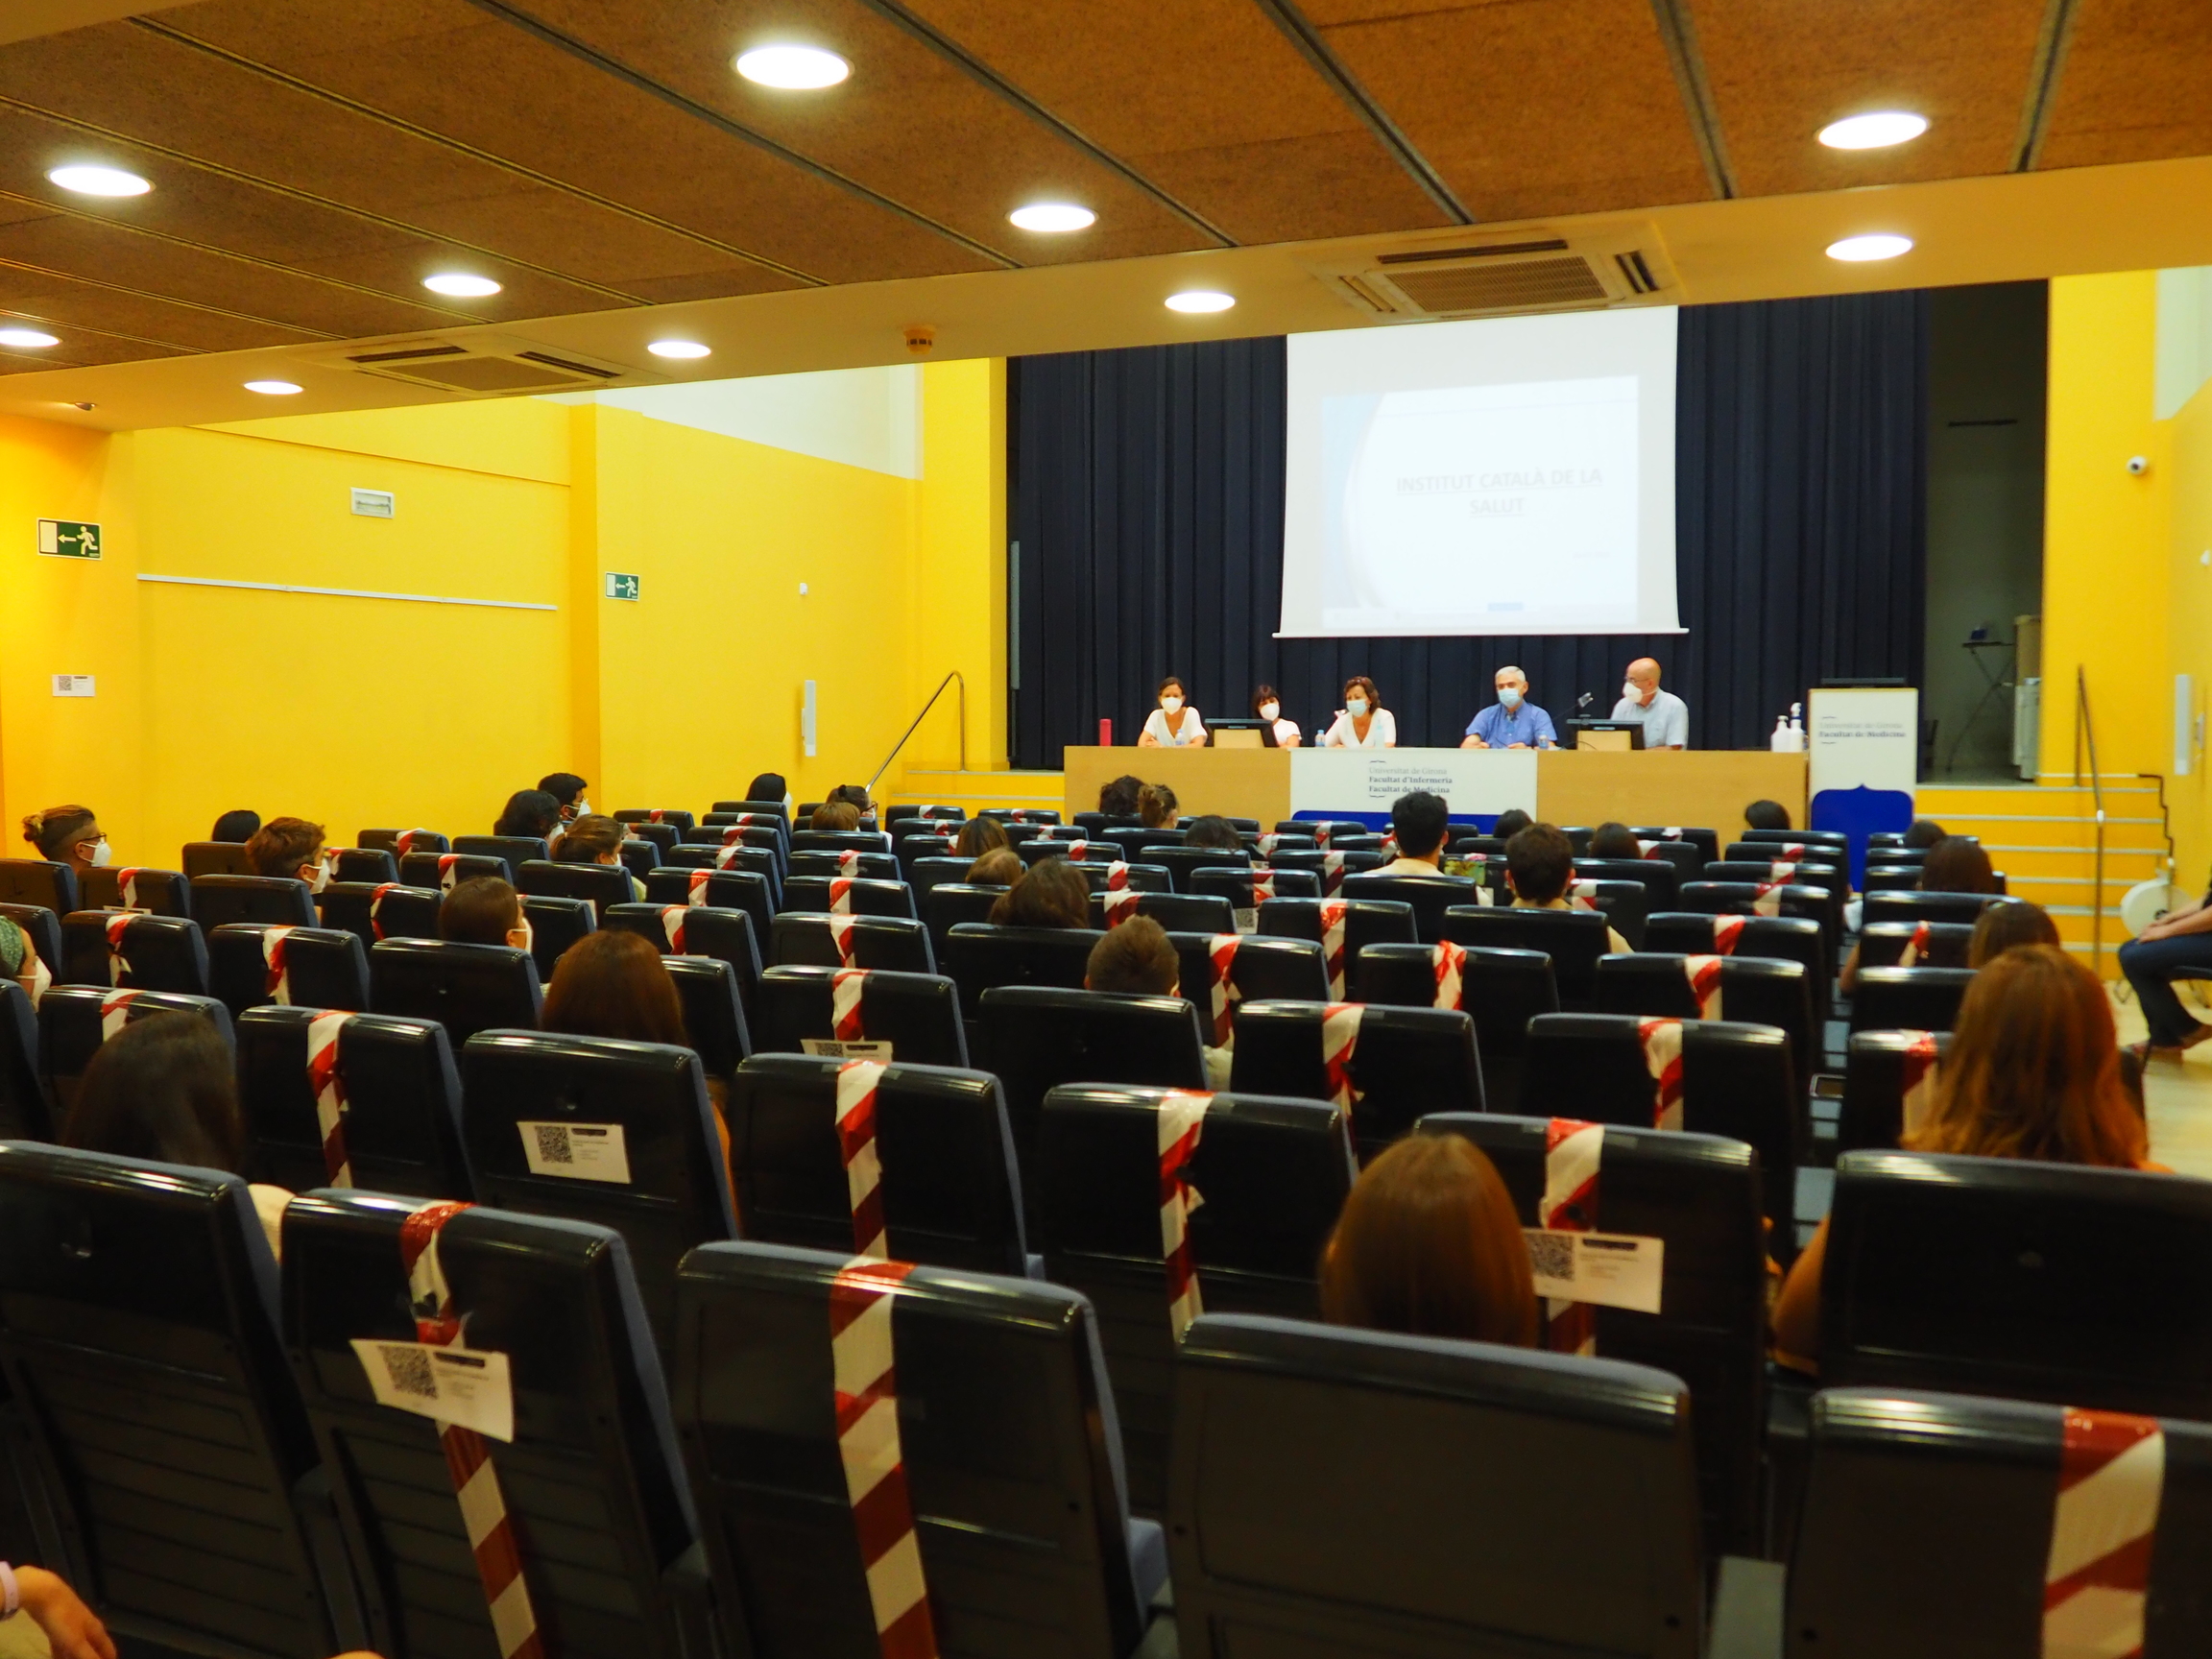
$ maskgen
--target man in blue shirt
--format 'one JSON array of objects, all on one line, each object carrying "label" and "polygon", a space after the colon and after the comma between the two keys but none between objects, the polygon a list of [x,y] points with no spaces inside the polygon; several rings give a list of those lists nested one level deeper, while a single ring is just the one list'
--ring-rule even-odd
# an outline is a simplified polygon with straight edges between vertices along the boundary
[{"label": "man in blue shirt", "polygon": [[1551,716],[1543,709],[1526,701],[1527,679],[1518,666],[1505,666],[1497,671],[1495,682],[1499,702],[1479,711],[1470,724],[1460,747],[1469,749],[1549,748],[1557,746],[1556,733]]}]

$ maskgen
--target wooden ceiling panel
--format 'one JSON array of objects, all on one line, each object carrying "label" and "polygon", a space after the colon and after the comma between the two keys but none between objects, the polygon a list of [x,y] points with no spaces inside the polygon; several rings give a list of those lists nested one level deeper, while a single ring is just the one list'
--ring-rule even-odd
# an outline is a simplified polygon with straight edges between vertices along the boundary
[{"label": "wooden ceiling panel", "polygon": [[[1861,0],[1846,12],[1806,7],[1801,0],[1692,0],[1695,26],[1738,190],[1752,195],[1834,189],[2006,172],[2013,163],[2045,0]],[[1882,109],[1908,109],[1929,117],[1931,130],[1918,140],[1890,149],[1852,152],[1828,149],[1815,139],[1819,128],[1845,115]]]},{"label": "wooden ceiling panel", "polygon": [[[1156,198],[979,82],[949,59],[857,0],[670,0],[646,8],[629,0],[533,0],[521,9],[686,95],[1026,265],[1134,256],[1217,245]],[[830,91],[798,94],[758,87],[734,73],[733,57],[749,44],[795,37],[828,44],[854,62],[853,78]],[[1016,230],[1005,220],[1012,208],[1038,199],[1079,201],[1098,211],[1099,223],[1080,238],[1034,237]]]},{"label": "wooden ceiling panel", "polygon": [[252,61],[707,238],[829,282],[874,280],[995,268],[996,262],[928,228],[716,128],[459,0],[366,0],[342,8],[296,5],[290,0],[213,0],[160,21]]},{"label": "wooden ceiling panel", "polygon": [[1253,0],[1063,0],[1049,7],[1010,8],[994,0],[908,0],[911,9],[1095,142],[1243,242],[1270,242],[1435,226],[1449,222],[1443,213]]},{"label": "wooden ceiling panel", "polygon": [[1708,199],[1713,193],[1648,0],[1548,0],[1547,4],[1487,3],[1434,9],[1396,8],[1384,15],[1368,0],[1314,0],[1304,8],[1325,39],[1477,219],[1519,218],[1638,207]]},{"label": "wooden ceiling panel", "polygon": [[2067,167],[2212,154],[2212,103],[2206,96],[2206,67],[2212,63],[2212,7],[2175,0],[2080,0],[2039,162],[2041,167]]},{"label": "wooden ceiling panel", "polygon": [[21,262],[0,252],[0,310],[57,325],[51,330],[73,342],[78,329],[92,337],[135,338],[159,347],[144,354],[158,355],[164,350],[223,351],[309,343],[317,336],[268,322],[192,306],[109,281],[96,281]]}]

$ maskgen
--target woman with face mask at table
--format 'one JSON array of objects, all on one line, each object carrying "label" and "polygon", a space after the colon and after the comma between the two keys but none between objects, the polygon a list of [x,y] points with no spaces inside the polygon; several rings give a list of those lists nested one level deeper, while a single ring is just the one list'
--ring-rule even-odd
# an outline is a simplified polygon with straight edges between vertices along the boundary
[{"label": "woman with face mask at table", "polygon": [[1138,740],[1139,747],[1205,746],[1207,734],[1197,709],[1188,706],[1185,690],[1179,679],[1171,675],[1161,681],[1157,693],[1158,706],[1147,717]]},{"label": "woman with face mask at table", "polygon": [[68,804],[30,814],[22,820],[23,839],[35,848],[37,858],[67,865],[80,879],[88,869],[108,865],[112,854],[93,811],[85,806]]},{"label": "woman with face mask at table", "polygon": [[1344,706],[1321,739],[1325,747],[1395,748],[1396,740],[1394,717],[1381,706],[1380,694],[1371,679],[1357,675],[1346,682],[1344,688]]},{"label": "woman with face mask at table", "polygon": [[1299,747],[1302,739],[1300,731],[1295,721],[1283,717],[1279,694],[1271,685],[1263,684],[1257,687],[1252,702],[1253,711],[1257,717],[1269,723],[1275,746],[1282,748]]}]

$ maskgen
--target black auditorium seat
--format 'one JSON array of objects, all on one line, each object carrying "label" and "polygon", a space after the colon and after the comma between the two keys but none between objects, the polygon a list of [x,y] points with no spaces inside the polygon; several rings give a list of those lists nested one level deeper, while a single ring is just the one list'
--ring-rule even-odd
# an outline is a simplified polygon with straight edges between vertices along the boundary
[{"label": "black auditorium seat", "polygon": [[1370,943],[1415,943],[1417,932],[1410,903],[1395,900],[1305,900],[1281,898],[1264,902],[1259,907],[1258,931],[1265,935],[1310,939],[1323,946],[1325,960],[1330,956],[1332,932],[1340,927],[1342,985],[1332,979],[1330,994],[1334,999],[1362,999],[1365,995],[1358,963],[1359,952]]},{"label": "black auditorium seat", "polygon": [[419,828],[407,830],[386,829],[364,829],[358,832],[357,841],[360,846],[372,848],[380,847],[391,851],[397,859],[412,852],[445,853],[451,850],[448,838],[441,833]]},{"label": "black auditorium seat", "polygon": [[65,1128],[67,1113],[73,1107],[81,1075],[102,1044],[129,1023],[156,1013],[181,1012],[198,1014],[211,1022],[228,1046],[234,1044],[228,1010],[213,997],[147,991],[56,985],[47,991],[37,1007],[38,1061],[41,1080],[56,1114],[56,1129]]},{"label": "black auditorium seat", "polygon": [[110,910],[86,910],[61,917],[62,958],[56,975],[57,982],[87,985],[115,986],[195,995],[208,994],[208,947],[198,924],[186,918]]},{"label": "black auditorium seat", "polygon": [[255,871],[245,854],[245,843],[219,842],[186,842],[181,849],[180,860],[189,880],[204,875],[252,875]]},{"label": "black auditorium seat", "polygon": [[305,882],[295,878],[248,876],[204,876],[192,878],[191,907],[193,916],[206,931],[230,922],[314,926],[318,920],[313,895]]},{"label": "black auditorium seat", "polygon": [[1446,937],[1462,947],[1543,951],[1551,958],[1556,991],[1563,1006],[1582,1009],[1592,1005],[1596,996],[1596,970],[1599,960],[1611,950],[1607,922],[1601,913],[1592,910],[1459,906],[1447,919]]},{"label": "black auditorium seat", "polygon": [[1459,994],[1455,1000],[1439,1002],[1438,954],[1443,946],[1385,944],[1364,947],[1360,971],[1369,1002],[1419,1008],[1453,1007],[1466,1012],[1474,1021],[1488,1109],[1497,1111],[1514,1110],[1521,1097],[1521,1075],[1528,1021],[1537,1015],[1559,1012],[1559,1003],[1551,958],[1542,951],[1468,947],[1459,965]]},{"label": "black auditorium seat", "polygon": [[[437,916],[444,899],[439,891],[408,888],[396,883],[365,883],[332,882],[318,896],[322,926],[354,932],[366,949],[386,938],[437,938]],[[203,926],[212,930],[213,925],[203,920]]]},{"label": "black auditorium seat", "polygon": [[[990,1072],[892,1062],[874,1076],[874,1142],[879,1175],[880,1224],[891,1260],[1022,1277],[1028,1264],[1018,1175],[999,1086]],[[854,1254],[869,1241],[858,1238],[839,1124],[842,1060],[781,1053],[756,1056],[740,1068],[732,1087],[727,1116],[739,1227],[748,1239]]]},{"label": "black auditorium seat", "polygon": [[414,939],[386,939],[370,950],[371,1008],[376,1012],[436,1021],[445,1026],[456,1052],[478,1030],[501,1026],[536,1027],[541,1004],[541,985],[531,953],[512,947]]},{"label": "black auditorium seat", "polygon": [[741,799],[737,800],[717,801],[710,803],[710,814],[757,815],[764,820],[772,820],[787,828],[789,824],[790,808],[787,802],[781,800],[770,801],[765,800]]},{"label": "black auditorium seat", "polygon": [[[1860,969],[1901,966],[1966,969],[1975,926],[1963,923],[1910,922],[1884,921],[1863,925],[1857,943]],[[1908,965],[1904,959],[1909,950],[1913,958]]]},{"label": "black auditorium seat", "polygon": [[1863,924],[1930,921],[1972,926],[1989,904],[2002,902],[2000,896],[1919,891],[1869,892],[1864,899]]},{"label": "black auditorium seat", "polygon": [[491,878],[513,880],[512,868],[505,859],[487,854],[414,852],[398,859],[399,878],[405,885],[449,892],[462,881],[479,878]]},{"label": "black auditorium seat", "polygon": [[[1578,908],[1587,905],[1596,909],[1632,950],[1644,950],[1647,919],[1650,905],[1651,892],[1642,882],[1621,879],[1580,878],[1572,882],[1567,893]],[[1508,896],[1504,907],[1511,906]]]},{"label": "black auditorium seat", "polygon": [[974,860],[953,855],[949,847],[943,852],[921,852],[910,860],[902,860],[904,878],[917,893],[918,902],[926,916],[926,893],[938,885],[964,883]]},{"label": "black auditorium seat", "polygon": [[643,821],[626,824],[626,838],[648,842],[654,847],[659,857],[663,858],[683,842],[685,827],[672,822],[664,823]]},{"label": "black auditorium seat", "polygon": [[930,934],[934,956],[941,966],[948,963],[950,928],[959,924],[988,924],[991,911],[1008,889],[995,885],[974,884],[961,880],[917,890],[921,916]]},{"label": "black auditorium seat", "polygon": [[44,1141],[53,1139],[53,1119],[39,1076],[38,1025],[36,1011],[27,992],[12,980],[0,979],[0,1140],[14,1139]]},{"label": "black auditorium seat", "polygon": [[1716,954],[1792,960],[1805,967],[1816,1028],[1831,1016],[1835,963],[1826,950],[1826,938],[1820,922],[1810,917],[1764,917],[1672,911],[1647,917],[1644,949],[1649,951],[1681,954]]},{"label": "black auditorium seat", "polygon": [[912,888],[898,880],[791,875],[783,883],[781,909],[844,914],[870,915],[915,919],[917,915]]},{"label": "black auditorium seat", "polygon": [[731,849],[765,854],[779,874],[785,870],[789,854],[786,832],[779,828],[762,825],[733,824],[696,830],[685,835],[672,855],[663,858],[663,863],[684,863],[700,854],[710,864],[715,850]]},{"label": "black auditorium seat", "polygon": [[698,955],[728,962],[734,975],[741,1004],[750,1012],[763,964],[753,917],[743,909],[645,902],[610,905],[604,921],[608,927],[634,932],[649,940],[664,956]]},{"label": "black auditorium seat", "polygon": [[1673,909],[1681,880],[1671,863],[1662,858],[1611,859],[1576,858],[1573,866],[1577,879],[1634,882],[1646,890],[1646,913]]},{"label": "black auditorium seat", "polygon": [[[60,914],[44,906],[0,902],[0,916],[13,923],[25,935],[34,952],[51,974],[59,974],[62,960]],[[30,972],[30,964],[24,963],[24,971]]]},{"label": "black auditorium seat", "polygon": [[[1599,1306],[1595,1310],[1596,1353],[1603,1358],[1656,1367],[1681,1377],[1690,1386],[1712,1552],[1754,1553],[1760,1537],[1767,1329],[1762,1168],[1752,1148],[1741,1141],[1690,1133],[1658,1133],[1604,1126],[1594,1215],[1584,1217],[1596,1232],[1662,1240],[1662,1269],[1656,1311]],[[1449,1113],[1423,1118],[1421,1132],[1459,1134],[1481,1147],[1503,1178],[1525,1226],[1537,1227],[1546,1183],[1549,1121],[1534,1118]]]},{"label": "black auditorium seat", "polygon": [[697,821],[694,814],[688,810],[666,808],[650,809],[623,809],[611,814],[618,821],[634,829],[642,826],[667,826],[681,830],[692,829]]},{"label": "black auditorium seat", "polygon": [[689,869],[659,869],[646,878],[647,902],[660,906],[689,904],[696,901],[705,907],[742,910],[751,918],[756,944],[770,937],[776,907],[776,888],[770,878],[757,871]]},{"label": "black auditorium seat", "polygon": [[[968,1066],[968,1046],[957,988],[949,976],[857,969],[845,970],[807,966],[779,966],[764,971],[758,988],[755,1040],[757,1052],[771,1053],[838,1052],[844,1040],[883,1046],[879,1058],[897,1058],[902,1062],[959,1068]],[[841,1041],[836,1035],[839,986],[851,987],[854,1034]]]},{"label": "black auditorium seat", "polygon": [[1201,897],[1223,897],[1239,915],[1239,923],[1252,919],[1241,913],[1254,912],[1260,902],[1276,898],[1318,900],[1321,896],[1319,875],[1308,870],[1256,866],[1247,870],[1225,866],[1202,867],[1191,876],[1191,891]]},{"label": "black auditorium seat", "polygon": [[1705,831],[1712,840],[1708,848],[1695,842],[1656,839],[1637,831],[1644,850],[1642,856],[1646,860],[1664,865],[1672,871],[1677,892],[1681,883],[1700,878],[1705,863],[1719,857],[1718,839]]},{"label": "black auditorium seat", "polygon": [[871,852],[888,854],[891,849],[890,837],[878,831],[866,830],[847,831],[794,830],[788,837],[788,851],[794,855],[802,850]]},{"label": "black auditorium seat", "polygon": [[[1009,986],[1041,986],[1081,990],[1091,950],[1104,935],[1100,930],[961,923],[951,927],[938,960],[959,987],[964,1017],[973,1021],[981,1019],[981,998],[988,989]],[[986,1052],[978,1055],[979,1064],[990,1065]]]},{"label": "black auditorium seat", "polygon": [[524,917],[532,930],[532,957],[538,968],[541,984],[549,983],[561,957],[569,948],[597,929],[597,915],[589,901],[552,895],[520,895],[520,902]]},{"label": "black auditorium seat", "polygon": [[[1078,1083],[1055,1087],[1045,1098],[1039,1127],[1040,1238],[1047,1279],[1087,1295],[1095,1310],[1122,1428],[1132,1506],[1144,1514],[1165,1514],[1175,1347],[1181,1336],[1170,1307],[1175,1298],[1163,1257],[1161,1109],[1170,1090]],[[1321,1254],[1357,1172],[1344,1113],[1327,1102],[1220,1093],[1210,1095],[1184,1175],[1201,1199],[1187,1217],[1197,1289],[1191,1309],[1318,1319],[1317,1271]]]},{"label": "black auditorium seat", "polygon": [[1014,844],[1015,853],[1026,868],[1049,858],[1060,857],[1073,861],[1109,863],[1121,860],[1122,853],[1115,843],[1071,835],[1047,830],[1033,837]]},{"label": "black auditorium seat", "polygon": [[1267,863],[1273,868],[1312,873],[1320,884],[1324,897],[1336,896],[1344,879],[1353,875],[1376,871],[1388,861],[1378,852],[1321,848],[1311,851],[1283,851],[1271,856]]},{"label": "black auditorium seat", "polygon": [[1461,1011],[1380,1005],[1283,1001],[1244,1001],[1236,1012],[1232,1088],[1238,1093],[1331,1100],[1335,1093],[1325,1055],[1334,1033],[1326,1018],[1336,1008],[1358,1016],[1346,1063],[1352,1093],[1349,1113],[1355,1142],[1362,1163],[1411,1130],[1415,1120],[1427,1111],[1486,1111],[1483,1076],[1472,1019]]},{"label": "black auditorium seat", "polygon": [[19,1142],[0,1147],[0,1362],[60,1537],[67,1540],[70,1575],[125,1649],[262,1656],[325,1654],[368,1640],[309,1426],[279,1338],[276,1269],[245,1181],[237,1175]]},{"label": "black auditorium seat", "polygon": [[1683,883],[1676,901],[1683,911],[1718,914],[1763,915],[1812,919],[1821,924],[1824,941],[1832,950],[1839,942],[1841,919],[1832,894],[1820,887],[1700,879]]},{"label": "black auditorium seat", "polygon": [[627,1240],[648,1317],[664,1353],[672,1351],[674,1279],[684,1253],[699,1244],[736,1238],[730,1184],[699,1054],[686,1047],[510,1029],[481,1033],[461,1051],[465,1142],[479,1201],[497,1207],[612,1227]]},{"label": "black auditorium seat", "polygon": [[602,919],[610,905],[635,902],[633,878],[626,865],[530,860],[516,871],[515,884],[524,895],[549,895],[588,900]]},{"label": "black auditorium seat", "polygon": [[387,848],[340,848],[330,850],[332,879],[337,882],[392,883],[399,880],[397,862]]},{"label": "black auditorium seat", "polygon": [[1836,1151],[1896,1148],[1911,1118],[1932,1106],[1936,1076],[1951,1041],[1949,1032],[1894,1029],[1859,1031],[1849,1036]]},{"label": "black auditorium seat", "polygon": [[1193,882],[1196,871],[1203,868],[1249,868],[1254,861],[1246,851],[1218,848],[1198,848],[1154,840],[1142,846],[1137,856],[1132,860],[1168,869],[1176,893],[1195,893]]},{"label": "black auditorium seat", "polygon": [[[438,1235],[439,1261],[470,1347],[506,1355],[513,1393],[513,1439],[482,1439],[519,1549],[521,1575],[545,1651],[691,1652],[711,1628],[705,1575],[659,1359],[645,1327],[631,1262],[619,1234],[604,1228],[485,1208],[452,1216]],[[297,1202],[286,1216],[282,1327],[315,1437],[364,1580],[375,1587],[371,1635],[380,1652],[500,1651],[471,1547],[472,1516],[454,1493],[437,1422],[377,1404],[352,1344],[415,1339],[399,1237],[412,1205],[376,1194],[328,1192]]]},{"label": "black auditorium seat", "polygon": [[536,837],[493,835],[463,835],[452,838],[452,851],[465,854],[494,857],[503,860],[508,868],[507,878],[512,882],[514,871],[526,861],[550,859],[550,847],[546,839]]},{"label": "black auditorium seat", "polygon": [[1247,999],[1279,999],[1328,1000],[1327,968],[1319,944],[1311,940],[1253,934],[1170,932],[1180,961],[1182,994],[1200,1008],[1203,1021],[1211,1018],[1209,998],[1215,975],[1215,943],[1234,938],[1237,943],[1228,957],[1228,983],[1231,1003]]},{"label": "black auditorium seat", "polygon": [[[311,1028],[329,1012],[313,1008],[266,1005],[246,1011],[235,1023],[240,1098],[247,1130],[252,1178],[299,1191],[338,1184],[426,1198],[469,1199],[473,1192],[460,1136],[460,1084],[445,1029],[434,1022],[373,1014],[351,1014],[311,1042]],[[326,1033],[337,1047],[333,1063],[343,1098],[343,1146],[350,1166],[350,1183],[340,1183],[326,1157],[310,1058]]]},{"label": "black auditorium seat", "polygon": [[87,909],[117,908],[144,910],[159,916],[183,917],[191,915],[188,877],[180,872],[144,868],[107,866],[88,869],[79,881],[83,906]]},{"label": "black auditorium seat", "polygon": [[0,858],[0,902],[45,907],[60,916],[81,908],[76,874],[68,864],[36,859]]},{"label": "black auditorium seat", "polygon": [[833,917],[826,913],[787,911],[777,915],[772,927],[770,955],[776,965],[808,965],[830,967],[856,967],[906,973],[934,974],[937,968],[925,924],[901,918],[865,916]]},{"label": "black auditorium seat", "polygon": [[1687,846],[1695,850],[1698,864],[1719,857],[1720,840],[1717,830],[1701,827],[1632,827],[1632,832],[1641,839],[1652,842],[1659,848]]},{"label": "black auditorium seat", "polygon": [[[1089,1304],[1075,1291],[1037,1283],[922,1265],[891,1292],[887,1339],[895,1363],[901,1465],[914,1521],[918,1578],[926,1587],[938,1652],[1128,1659],[1143,1637],[1147,1604],[1166,1579],[1160,1528],[1127,1519],[1116,1419]],[[682,1335],[672,1381],[675,1408],[720,1606],[740,1609],[752,1659],[823,1659],[882,1652],[838,1443],[831,1309],[851,1254],[753,1243],[705,1246],[685,1261],[678,1287]],[[766,1390],[741,1380],[778,1378]]]},{"label": "black auditorium seat", "polygon": [[1118,884],[1127,890],[1168,896],[1176,891],[1170,874],[1163,867],[1140,863],[1084,860],[1075,862],[1074,868],[1084,876],[1092,892],[1097,894],[1107,892]]},{"label": "black auditorium seat", "polygon": [[1694,1020],[1707,1017],[1702,1010],[1709,1005],[1713,1019],[1776,1026],[1787,1034],[1801,1085],[1808,1089],[1822,1058],[1821,1034],[1814,1025],[1808,977],[1803,965],[1795,961],[1737,955],[1719,957],[1718,1003],[1702,1003],[1692,976],[1693,964],[1704,969],[1712,959],[1668,953],[1645,952],[1602,957],[1596,968],[1597,1012]]},{"label": "black auditorium seat", "polygon": [[1352,901],[1406,902],[1412,910],[1417,941],[1431,944],[1446,936],[1446,912],[1454,907],[1478,903],[1478,885],[1469,878],[1361,875],[1347,876],[1336,896]]},{"label": "black auditorium seat", "polygon": [[1863,894],[1917,892],[1920,880],[1920,868],[1917,864],[1908,865],[1870,862],[1865,869],[1861,886]]},{"label": "black auditorium seat", "polygon": [[1638,1365],[1263,1318],[1208,1314],[1192,1327],[1177,1355],[1170,1556],[1182,1653],[1220,1653],[1225,1631],[1238,1659],[1317,1659],[1321,1655],[1524,1655],[1692,1659],[1703,1650],[1706,1574],[1689,1391],[1678,1377]]},{"label": "black auditorium seat", "polygon": [[1861,968],[1852,995],[1851,1030],[1906,1029],[1949,1031],[1955,1024],[1960,1007],[1975,974],[1966,968],[1922,967]]},{"label": "black auditorium seat", "polygon": [[[1139,891],[1134,914],[1150,918],[1171,932],[1226,932],[1235,930],[1237,919],[1228,898],[1217,895]],[[1094,890],[1089,899],[1093,927],[1103,930],[1108,925],[1105,893]]]},{"label": "black auditorium seat", "polygon": [[869,852],[841,852],[801,849],[791,853],[787,869],[790,876],[858,877],[878,880],[901,881],[903,876],[900,860],[891,854]]},{"label": "black auditorium seat", "polygon": [[369,978],[367,954],[358,936],[344,928],[293,928],[271,940],[274,929],[254,925],[232,924],[217,928],[206,937],[210,992],[225,1003],[234,1018],[253,1007],[280,1002],[304,1008],[357,1011],[368,1007]]}]

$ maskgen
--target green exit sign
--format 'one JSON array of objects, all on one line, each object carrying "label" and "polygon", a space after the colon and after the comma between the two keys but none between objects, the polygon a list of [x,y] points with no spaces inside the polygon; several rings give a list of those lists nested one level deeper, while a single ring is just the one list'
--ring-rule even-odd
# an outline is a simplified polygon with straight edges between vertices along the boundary
[{"label": "green exit sign", "polygon": [[631,573],[606,572],[605,577],[605,593],[607,598],[633,601],[638,601],[641,596],[641,578],[638,574]]},{"label": "green exit sign", "polygon": [[96,523],[40,518],[37,522],[37,551],[42,555],[97,560],[101,558],[101,527]]}]

